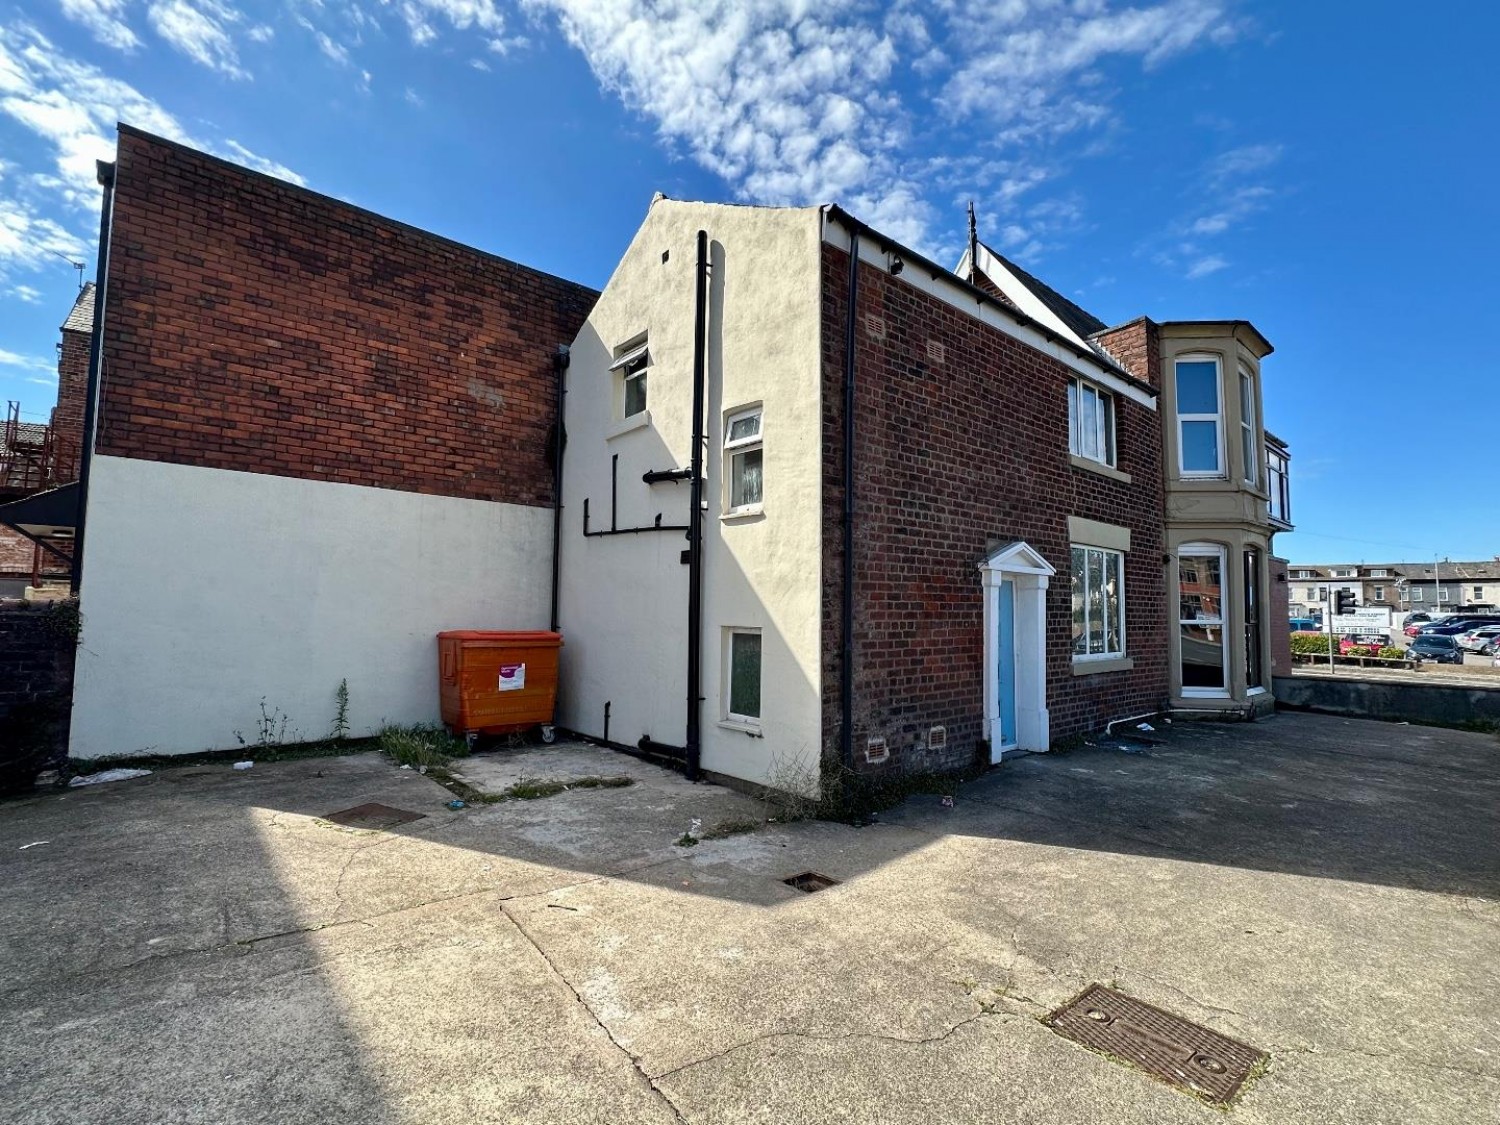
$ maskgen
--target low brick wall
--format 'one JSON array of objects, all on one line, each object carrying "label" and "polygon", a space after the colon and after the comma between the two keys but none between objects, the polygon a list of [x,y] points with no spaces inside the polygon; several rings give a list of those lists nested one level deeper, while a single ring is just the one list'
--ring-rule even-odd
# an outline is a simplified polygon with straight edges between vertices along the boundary
[{"label": "low brick wall", "polygon": [[66,759],[75,659],[78,645],[76,603],[65,602],[46,605],[0,604],[0,793],[28,787],[35,771],[59,764]]},{"label": "low brick wall", "polygon": [[1274,678],[1274,692],[1280,708],[1317,711],[1352,717],[1444,725],[1492,724],[1500,728],[1500,687],[1412,683],[1360,679],[1352,675],[1339,674],[1335,676],[1295,676]]}]

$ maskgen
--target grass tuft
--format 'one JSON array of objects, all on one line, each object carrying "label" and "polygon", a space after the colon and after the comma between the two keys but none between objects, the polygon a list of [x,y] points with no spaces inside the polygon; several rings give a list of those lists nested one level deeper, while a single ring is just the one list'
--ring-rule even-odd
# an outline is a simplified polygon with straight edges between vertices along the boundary
[{"label": "grass tuft", "polygon": [[392,725],[384,727],[377,736],[377,747],[398,763],[416,768],[443,768],[453,759],[467,756],[468,748],[466,743],[448,733],[444,727],[416,724],[404,726]]}]

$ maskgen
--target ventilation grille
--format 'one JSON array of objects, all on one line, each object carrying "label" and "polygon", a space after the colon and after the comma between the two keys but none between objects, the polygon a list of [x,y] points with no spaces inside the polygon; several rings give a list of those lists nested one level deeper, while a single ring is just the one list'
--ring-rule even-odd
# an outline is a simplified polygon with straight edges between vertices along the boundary
[{"label": "ventilation grille", "polygon": [[885,762],[890,757],[887,743],[884,737],[870,737],[867,742],[865,754],[867,763],[876,763]]},{"label": "ventilation grille", "polygon": [[928,733],[927,743],[928,749],[935,750],[945,749],[947,742],[946,727],[939,725],[931,727]]},{"label": "ventilation grille", "polygon": [[874,314],[866,314],[865,319],[866,332],[872,337],[878,339],[885,339],[887,332],[887,324],[885,318]]},{"label": "ventilation grille", "polygon": [[946,360],[946,349],[945,344],[937,340],[928,340],[926,344],[926,353],[928,361],[934,364],[944,364]]}]

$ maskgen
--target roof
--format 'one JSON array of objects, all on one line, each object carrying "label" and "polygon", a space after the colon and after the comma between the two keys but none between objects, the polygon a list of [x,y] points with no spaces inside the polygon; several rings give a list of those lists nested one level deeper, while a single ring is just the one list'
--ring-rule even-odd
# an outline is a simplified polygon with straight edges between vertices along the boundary
[{"label": "roof", "polygon": [[86,282],[80,291],[69,314],[62,325],[60,330],[92,333],[94,318],[96,286],[94,282]]},{"label": "roof", "polygon": [[41,423],[17,422],[16,427],[14,448],[44,444],[48,434],[48,425]]},{"label": "roof", "polygon": [[981,242],[990,255],[1001,263],[1074,333],[1085,340],[1094,334],[1109,329],[1107,324],[1075,303],[1059,293],[986,244]]}]

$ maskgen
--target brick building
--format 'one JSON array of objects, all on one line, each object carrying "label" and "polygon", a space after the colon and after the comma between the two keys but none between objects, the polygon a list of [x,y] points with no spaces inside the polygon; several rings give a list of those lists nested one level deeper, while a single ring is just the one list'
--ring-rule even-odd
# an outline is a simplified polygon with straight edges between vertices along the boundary
[{"label": "brick building", "polygon": [[[21,422],[18,403],[13,403],[0,435],[0,504],[68,485],[78,479],[81,454],[81,436],[95,301],[95,282],[83,284],[59,332],[57,399],[46,424]],[[71,573],[71,542],[67,537],[29,536],[11,527],[0,525],[0,594],[21,595],[27,587],[66,589]]]},{"label": "brick building", "polygon": [[[445,628],[538,628],[556,620],[565,636],[558,720],[573,731],[671,756],[720,775],[810,789],[830,762],[861,770],[956,767],[1054,743],[1183,700],[1184,636],[1217,653],[1223,688],[1207,704],[1239,708],[1270,685],[1269,625],[1255,607],[1266,585],[1270,537],[1262,465],[1258,360],[1270,349],[1242,322],[1103,324],[976,240],[956,272],[928,261],[834,207],[770,209],[657,200],[601,294],[122,127],[117,163],[100,167],[109,205],[99,365],[91,372],[96,416],[80,536],[88,648],[79,658],[72,754],[184,752],[233,746],[268,708],[304,738],[326,733],[339,683],[348,682],[353,730],[436,718],[435,632]],[[1213,416],[1221,474],[1200,473],[1192,489],[1231,497],[1237,516],[1193,533],[1222,545],[1218,569],[1178,567],[1183,515],[1168,504],[1180,420],[1164,376],[1186,351],[1223,346],[1218,398],[1234,398],[1234,371],[1252,369],[1252,395]],[[1196,607],[1191,622],[1178,609],[1191,583]],[[168,550],[171,581],[150,587]]]}]

